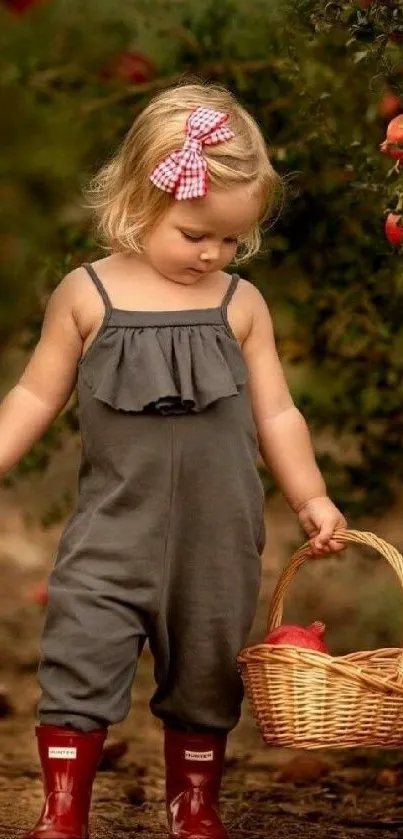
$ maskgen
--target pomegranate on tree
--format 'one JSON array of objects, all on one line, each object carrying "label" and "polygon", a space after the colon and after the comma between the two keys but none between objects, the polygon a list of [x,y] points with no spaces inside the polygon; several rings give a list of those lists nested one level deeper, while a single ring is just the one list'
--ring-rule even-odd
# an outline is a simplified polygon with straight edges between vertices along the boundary
[{"label": "pomegranate on tree", "polygon": [[380,146],[380,151],[399,161],[403,159],[403,113],[400,113],[390,121],[387,128],[385,141]]},{"label": "pomegranate on tree", "polygon": [[12,11],[18,14],[21,14],[29,10],[32,6],[38,5],[43,0],[2,0],[3,4],[9,8]]},{"label": "pomegranate on tree", "polygon": [[284,625],[277,628],[268,633],[264,639],[264,643],[274,645],[292,646],[310,649],[329,654],[329,651],[323,639],[324,633],[326,628],[324,623],[317,621],[307,627],[303,627],[299,625]]},{"label": "pomegranate on tree", "polygon": [[400,246],[403,242],[403,218],[402,214],[390,212],[387,216],[385,224],[385,233],[386,237],[391,244],[396,247]]},{"label": "pomegranate on tree", "polygon": [[150,58],[142,53],[131,51],[123,51],[110,66],[103,69],[102,73],[102,77],[107,80],[109,79],[120,78],[135,84],[145,83],[150,81],[156,76],[156,67]]},{"label": "pomegranate on tree", "polygon": [[380,117],[385,120],[390,120],[402,111],[402,102],[399,96],[391,90],[384,91],[384,93],[379,103],[378,110]]}]

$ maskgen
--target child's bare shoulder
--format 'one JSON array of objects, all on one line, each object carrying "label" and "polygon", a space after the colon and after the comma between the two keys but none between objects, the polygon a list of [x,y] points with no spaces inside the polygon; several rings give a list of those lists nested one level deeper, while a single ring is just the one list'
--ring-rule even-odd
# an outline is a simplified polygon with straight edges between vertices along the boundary
[{"label": "child's bare shoulder", "polygon": [[88,275],[83,265],[73,269],[63,276],[52,292],[50,300],[61,305],[75,309],[81,300],[82,304],[91,294],[91,282],[88,282]]},{"label": "child's bare shoulder", "polygon": [[241,277],[239,280],[236,293],[234,297],[234,309],[236,304],[246,313],[251,321],[260,314],[267,316],[268,314],[268,307],[265,299],[257,287],[251,282]]},{"label": "child's bare shoulder", "polygon": [[64,319],[74,318],[75,310],[79,294],[79,271],[76,269],[67,274],[60,280],[51,293],[46,303],[45,318],[45,323],[57,322]]},{"label": "child's bare shoulder", "polygon": [[102,298],[95,288],[84,266],[80,265],[69,272],[63,277],[53,292],[50,303],[51,307],[63,308],[70,311],[76,323],[82,338],[86,338],[99,324],[103,319],[105,307]]},{"label": "child's bare shoulder", "polygon": [[[228,308],[228,318],[231,326],[239,341],[242,345],[249,335],[251,331],[258,312],[263,310],[267,312],[267,307],[264,298],[256,287],[249,281],[241,277],[238,281],[235,293],[232,298]],[[230,281],[230,276],[227,274],[227,286]]]},{"label": "child's bare shoulder", "polygon": [[238,285],[237,294],[239,301],[248,307],[252,313],[260,309],[267,309],[267,304],[262,294],[256,286],[251,282],[241,277],[240,277]]}]

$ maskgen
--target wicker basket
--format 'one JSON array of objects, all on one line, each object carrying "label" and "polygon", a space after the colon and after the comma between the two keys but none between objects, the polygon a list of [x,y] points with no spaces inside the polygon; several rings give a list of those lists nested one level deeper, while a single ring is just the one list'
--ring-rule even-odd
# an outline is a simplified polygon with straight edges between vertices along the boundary
[{"label": "wicker basket", "polygon": [[[253,714],[265,742],[269,745],[309,749],[325,748],[370,747],[403,748],[403,649],[389,648],[335,656],[293,646],[276,646],[262,643],[244,648],[238,656],[238,665]],[[310,557],[310,546],[307,542],[293,556],[281,576],[275,590],[269,611],[268,631],[280,626],[282,620],[284,592],[300,567]],[[372,533],[343,529],[334,534],[338,541],[363,544],[375,548],[391,564],[403,587],[403,558],[396,549]]]}]

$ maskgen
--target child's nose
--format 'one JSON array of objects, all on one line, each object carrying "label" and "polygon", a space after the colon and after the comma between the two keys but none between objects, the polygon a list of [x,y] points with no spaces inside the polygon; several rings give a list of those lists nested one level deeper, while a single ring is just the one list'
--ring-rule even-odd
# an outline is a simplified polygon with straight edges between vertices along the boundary
[{"label": "child's nose", "polygon": [[204,247],[200,255],[200,259],[204,262],[210,262],[215,261],[219,259],[220,251],[220,246],[217,244],[213,244]]}]

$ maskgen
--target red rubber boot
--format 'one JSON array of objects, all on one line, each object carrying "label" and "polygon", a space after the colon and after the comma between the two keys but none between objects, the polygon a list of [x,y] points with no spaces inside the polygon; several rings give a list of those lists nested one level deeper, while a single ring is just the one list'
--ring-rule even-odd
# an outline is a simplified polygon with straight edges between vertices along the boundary
[{"label": "red rubber boot", "polygon": [[229,839],[228,834],[220,819],[218,810],[219,804],[218,800],[222,776],[227,734],[189,733],[165,728],[166,800],[168,824],[171,838],[180,839]]},{"label": "red rubber boot", "polygon": [[25,834],[24,839],[88,839],[88,821],[93,781],[107,732],[105,728],[86,733],[57,726],[39,725],[36,730],[44,784],[45,802],[39,821],[30,833]]}]

